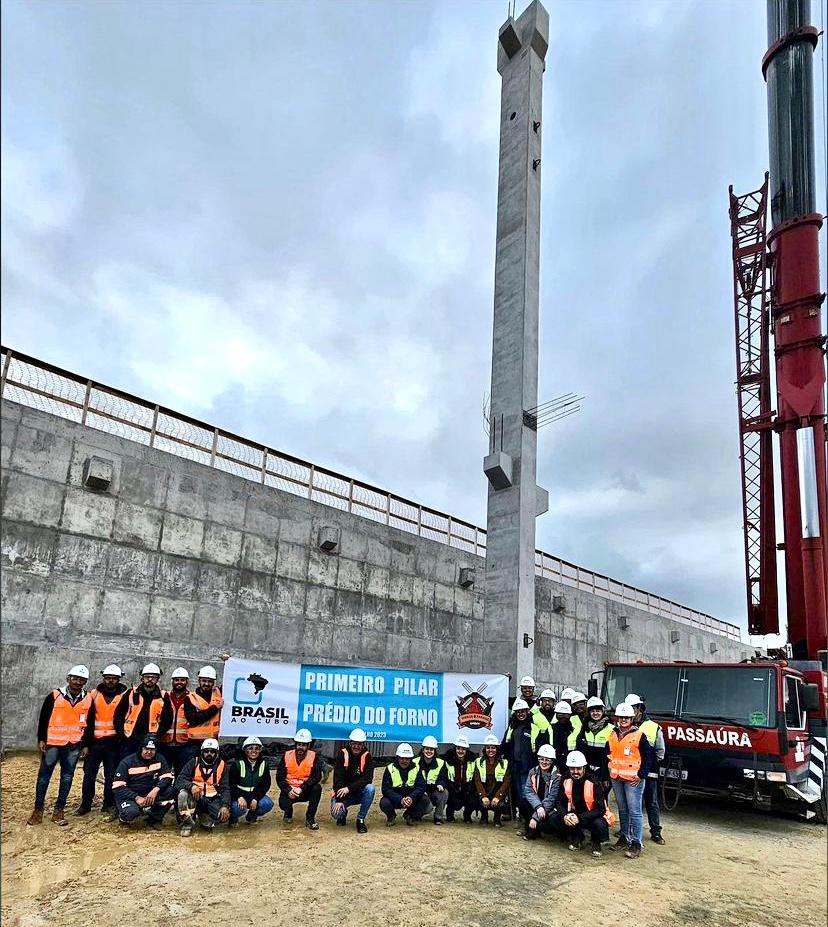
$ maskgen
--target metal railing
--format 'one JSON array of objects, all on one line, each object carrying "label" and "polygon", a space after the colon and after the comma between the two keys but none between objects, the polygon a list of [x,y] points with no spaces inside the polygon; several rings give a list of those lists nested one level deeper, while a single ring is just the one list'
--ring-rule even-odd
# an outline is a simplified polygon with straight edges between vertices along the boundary
[{"label": "metal railing", "polygon": [[[0,397],[163,451],[405,531],[483,557],[486,551],[486,531],[475,525],[395,495],[387,491],[234,434],[102,384],[2,346],[2,377]],[[536,573],[571,588],[582,590],[739,641],[739,627],[540,551],[536,551]]]}]

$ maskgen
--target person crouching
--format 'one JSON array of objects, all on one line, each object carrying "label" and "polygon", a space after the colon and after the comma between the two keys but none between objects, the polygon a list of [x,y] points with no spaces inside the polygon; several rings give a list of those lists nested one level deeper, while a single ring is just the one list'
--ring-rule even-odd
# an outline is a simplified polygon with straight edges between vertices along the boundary
[{"label": "person crouching", "polygon": [[556,803],[554,819],[559,831],[568,843],[570,851],[581,849],[586,834],[590,836],[592,856],[599,858],[602,854],[601,845],[609,840],[608,817],[612,813],[607,810],[605,793],[601,782],[591,776],[585,755],[578,750],[568,753],[567,764],[569,775],[562,780]]},{"label": "person crouching", "polygon": [[414,755],[412,745],[402,742],[397,748],[395,758],[385,769],[382,782],[382,796],[379,807],[386,816],[387,827],[396,824],[397,811],[402,810],[403,818],[407,825],[413,824],[432,812],[433,807],[426,793],[426,783],[421,771],[413,763]]},{"label": "person crouching", "polygon": [[480,811],[480,824],[488,824],[489,811],[493,812],[494,826],[501,827],[501,817],[508,803],[511,785],[511,771],[509,761],[502,755],[498,738],[491,734],[485,737],[482,756],[476,761],[473,776],[473,788],[476,795],[476,808]]},{"label": "person crouching", "polygon": [[526,780],[523,798],[532,811],[523,839],[532,840],[544,833],[551,833],[555,828],[553,813],[557,801],[561,778],[554,765],[554,748],[547,743],[540,747],[537,757],[537,766],[531,770]]},{"label": "person crouching", "polygon": [[257,823],[260,818],[272,810],[274,803],[268,794],[271,784],[271,777],[267,761],[262,755],[263,747],[261,740],[254,736],[248,736],[242,744],[242,756],[230,767],[229,780],[231,803],[231,826],[236,824],[243,815],[247,824],[251,825]]},{"label": "person crouching", "polygon": [[207,738],[202,743],[198,754],[184,766],[175,783],[177,795],[177,810],[181,836],[188,837],[192,835],[197,815],[200,819],[201,826],[211,830],[216,824],[228,823],[231,803],[228,766],[219,756],[219,744],[216,739]]},{"label": "person crouching", "polygon": [[280,760],[276,770],[276,780],[280,790],[279,799],[279,806],[284,815],[284,823],[292,824],[294,805],[307,802],[306,819],[306,827],[314,832],[319,829],[316,816],[322,793],[321,785],[323,770],[321,759],[315,751],[311,750],[312,736],[308,729],[299,729],[294,736],[294,748],[285,752]]},{"label": "person crouching", "polygon": [[145,736],[139,751],[127,756],[119,763],[112,782],[113,796],[119,820],[124,824],[132,824],[144,816],[150,828],[160,830],[165,816],[174,803],[173,774],[167,761],[158,751],[158,741],[156,735],[150,734]]}]

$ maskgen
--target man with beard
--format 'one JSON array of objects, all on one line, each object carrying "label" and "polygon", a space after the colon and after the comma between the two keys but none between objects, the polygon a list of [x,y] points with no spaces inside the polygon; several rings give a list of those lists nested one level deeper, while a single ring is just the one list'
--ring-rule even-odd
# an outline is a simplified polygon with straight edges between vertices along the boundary
[{"label": "man with beard", "polygon": [[219,735],[220,714],[223,703],[222,691],[216,684],[217,675],[214,666],[204,666],[198,672],[198,685],[194,691],[189,693],[184,703],[184,712],[188,727],[189,751],[197,754],[204,739],[217,739]]},{"label": "man with beard", "polygon": [[548,730],[555,721],[554,706],[556,699],[554,691],[550,689],[545,689],[541,693],[537,702],[531,710],[532,719],[534,724],[543,730]]},{"label": "man with beard", "polygon": [[545,833],[551,833],[555,827],[553,815],[561,779],[554,765],[554,749],[546,743],[538,750],[537,763],[526,778],[523,799],[532,811],[524,835],[524,839],[533,840]]},{"label": "man with beard", "polygon": [[101,671],[101,683],[90,693],[91,701],[87,717],[83,743],[88,750],[85,760],[80,804],[74,813],[80,817],[90,813],[95,795],[97,775],[102,765],[104,778],[102,813],[114,813],[114,802],[112,783],[120,758],[120,746],[114,724],[114,713],[126,688],[121,682],[122,672],[118,665],[111,664]]},{"label": "man with beard", "polygon": [[173,672],[171,678],[171,689],[165,693],[166,706],[165,710],[170,716],[169,728],[161,737],[161,751],[177,776],[186,764],[197,753],[198,745],[189,739],[189,726],[185,711],[189,693],[189,674],[186,668],[178,667]]},{"label": "man with beard", "polygon": [[[572,731],[576,737],[585,723],[587,716],[587,696],[581,692],[574,692],[569,701],[572,711],[571,719]],[[574,747],[574,737],[573,739],[573,749]]]},{"label": "man with beard", "polygon": [[263,756],[263,744],[257,736],[248,736],[242,744],[242,756],[230,768],[229,779],[231,798],[231,824],[235,825],[243,815],[248,826],[254,824],[273,809],[273,802],[268,793],[271,783],[271,777],[267,762]]},{"label": "man with beard", "polygon": [[173,774],[164,757],[158,754],[156,734],[146,736],[139,751],[124,758],[118,766],[113,783],[113,792],[118,811],[118,817],[122,824],[131,824],[146,815],[148,827],[160,831],[165,816],[174,803]]},{"label": "man with beard", "polygon": [[202,827],[212,830],[217,824],[227,823],[230,818],[231,800],[228,765],[219,756],[219,744],[216,739],[208,738],[202,744],[198,755],[192,758],[184,767],[174,783],[177,796],[177,811],[181,836],[188,837],[192,835],[196,816],[200,817]]},{"label": "man with beard", "polygon": [[520,683],[520,698],[525,701],[531,711],[535,704],[535,693],[536,683],[532,676],[526,675],[521,678]]},{"label": "man with beard", "polygon": [[165,704],[164,693],[158,685],[162,672],[156,663],[148,663],[142,668],[140,685],[136,685],[124,693],[114,713],[113,722],[116,731],[121,741],[121,758],[139,751],[142,743],[147,734],[161,734],[168,728],[170,719],[169,711],[164,712]]},{"label": "man with beard", "polygon": [[465,736],[460,735],[455,738],[454,745],[444,753],[442,758],[446,765],[448,784],[448,796],[446,812],[446,823],[454,823],[456,813],[463,809],[463,818],[466,823],[470,822],[475,803],[473,788],[476,754],[469,749],[469,741]]},{"label": "man with beard", "polygon": [[590,836],[592,855],[597,858],[602,855],[601,845],[609,840],[606,799],[603,786],[589,775],[586,757],[579,751],[571,751],[567,758],[568,775],[562,781],[556,802],[553,820],[556,827],[567,841],[570,850],[577,850],[582,847],[585,833]]},{"label": "man with beard", "polygon": [[307,803],[306,818],[306,827],[314,832],[320,828],[316,820],[316,815],[321,796],[321,783],[323,771],[321,758],[310,747],[313,735],[306,729],[299,729],[294,736],[294,748],[285,752],[280,760],[276,770],[276,781],[280,789],[278,804],[284,815],[284,822],[288,824],[292,823],[295,804]]},{"label": "man with beard", "polygon": [[662,729],[658,723],[647,716],[644,700],[636,694],[631,694],[625,697],[625,702],[633,707],[635,713],[634,722],[644,734],[655,753],[654,764],[648,775],[644,792],[644,808],[646,809],[652,842],[658,845],[664,845],[665,841],[663,837],[658,796],[659,775],[658,767],[664,760],[666,753],[666,747]]},{"label": "man with beard", "polygon": [[334,769],[333,778],[333,792],[331,800],[331,814],[338,826],[345,827],[347,823],[348,806],[359,805],[356,822],[356,829],[359,834],[367,833],[368,829],[365,820],[375,796],[375,788],[373,784],[374,762],[366,747],[367,737],[364,730],[356,728],[351,731],[347,746],[341,750]]}]

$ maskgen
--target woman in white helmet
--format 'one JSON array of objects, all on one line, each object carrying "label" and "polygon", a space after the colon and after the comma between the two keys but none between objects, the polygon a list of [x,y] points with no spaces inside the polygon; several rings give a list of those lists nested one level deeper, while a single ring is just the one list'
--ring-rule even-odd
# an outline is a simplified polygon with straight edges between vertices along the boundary
[{"label": "woman in white helmet", "polygon": [[611,821],[611,813],[607,809],[605,792],[602,784],[591,776],[585,755],[579,751],[571,751],[566,758],[568,774],[563,777],[556,802],[554,818],[556,826],[573,851],[581,848],[587,834],[590,839],[592,856],[599,858],[602,854],[601,845],[609,840],[608,826]]},{"label": "woman in white helmet", "polygon": [[509,804],[509,797],[513,786],[509,761],[503,755],[496,735],[490,734],[485,737],[482,754],[475,764],[473,784],[477,797],[476,807],[480,814],[480,824],[488,824],[488,814],[492,811],[494,827],[502,827],[501,819]]},{"label": "woman in white helmet", "polygon": [[83,743],[89,749],[85,759],[80,804],[74,813],[80,817],[90,813],[95,796],[97,776],[102,766],[104,779],[102,813],[114,816],[115,806],[112,784],[120,757],[120,746],[114,724],[114,715],[126,686],[121,682],[122,672],[119,666],[111,663],[101,671],[101,682],[90,692],[91,702],[87,716]]},{"label": "woman in white helmet", "polygon": [[555,767],[554,758],[554,750],[550,744],[544,744],[538,749],[537,764],[530,772],[525,784],[523,797],[532,812],[524,833],[524,839],[533,840],[545,833],[552,832],[555,828],[553,813],[557,799],[561,778]]},{"label": "woman in white helmet", "polygon": [[426,782],[426,793],[434,808],[433,821],[435,825],[442,825],[445,818],[445,811],[448,798],[448,776],[445,761],[437,755],[438,743],[435,737],[428,735],[423,739],[420,752],[414,759],[414,764],[421,772]]},{"label": "woman in white helmet", "polygon": [[533,737],[533,725],[529,705],[521,698],[516,698],[512,704],[510,721],[505,734],[502,746],[503,756],[508,760],[512,786],[512,805],[516,815],[519,812],[525,823],[529,816],[529,810],[523,799],[523,794],[527,777],[536,764],[536,737]]},{"label": "woman in white helmet", "polygon": [[565,761],[569,748],[569,739],[573,732],[572,711],[570,704],[566,701],[560,700],[554,706],[556,720],[551,729],[552,734],[551,742],[555,752],[557,763],[562,769],[565,765]]},{"label": "woman in white helmet", "polygon": [[570,737],[571,750],[577,749],[585,755],[591,777],[602,784],[605,794],[609,795],[611,790],[606,745],[614,727],[606,713],[603,700],[595,695],[587,700],[587,718],[584,725],[578,733],[574,745]]},{"label": "woman in white helmet", "polygon": [[414,752],[410,744],[402,743],[397,747],[395,758],[386,766],[382,781],[382,797],[380,801],[380,809],[386,816],[387,827],[396,824],[397,811],[402,811],[404,820],[407,825],[413,824],[432,812],[433,808],[425,791],[426,784],[422,773],[414,764]]},{"label": "woman in white helmet", "polygon": [[476,804],[473,780],[477,756],[470,748],[468,739],[463,735],[457,735],[453,745],[443,754],[448,780],[448,799],[446,807],[446,823],[454,823],[456,812],[463,811],[463,818],[466,823],[470,822],[473,809]]},{"label": "woman in white helmet", "polygon": [[244,816],[246,823],[250,825],[257,823],[263,816],[272,810],[274,803],[268,794],[271,784],[271,777],[267,761],[263,755],[263,744],[257,736],[247,736],[242,745],[242,756],[229,767],[229,782],[231,802],[231,824],[235,824]]}]

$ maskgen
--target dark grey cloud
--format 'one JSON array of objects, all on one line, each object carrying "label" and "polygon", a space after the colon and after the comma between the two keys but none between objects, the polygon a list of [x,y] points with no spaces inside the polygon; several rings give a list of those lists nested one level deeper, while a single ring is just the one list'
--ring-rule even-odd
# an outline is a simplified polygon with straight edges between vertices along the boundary
[{"label": "dark grey cloud", "polygon": [[[3,3],[3,240],[4,340],[13,346],[476,522],[486,522],[481,404],[489,382],[499,91],[494,55],[503,2],[59,3]],[[551,510],[538,524],[538,546],[566,558],[728,619],[743,621],[743,586],[726,191],[758,186],[767,162],[765,99],[759,66],[765,43],[764,7],[740,2],[585,2],[549,3],[551,25],[544,107],[541,399],[574,389],[589,396],[580,415],[540,433],[540,482],[550,490]]]}]

